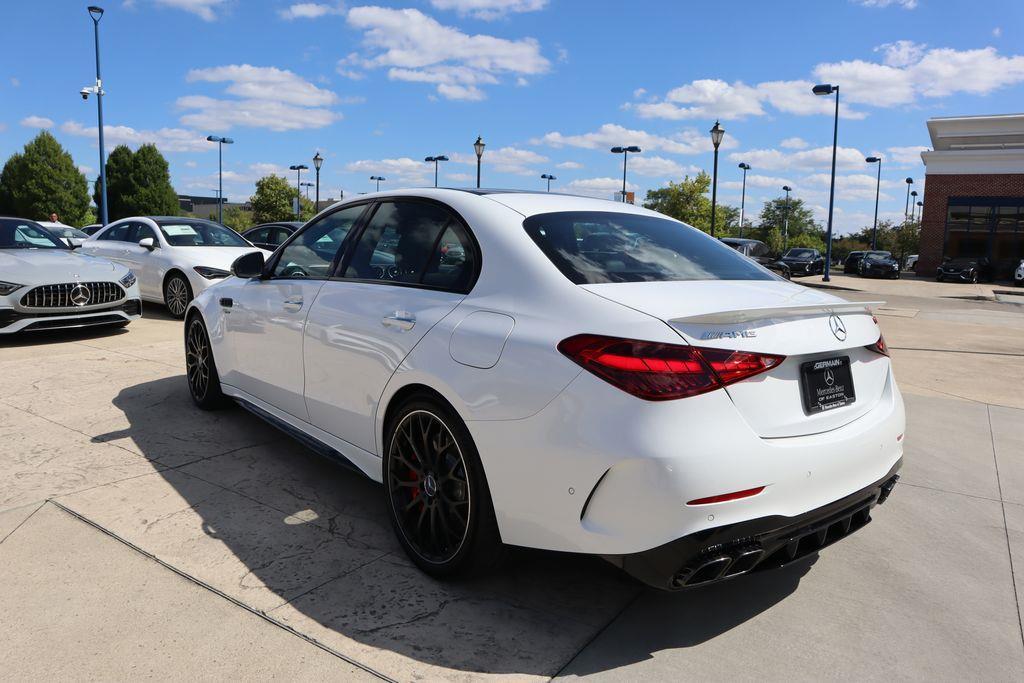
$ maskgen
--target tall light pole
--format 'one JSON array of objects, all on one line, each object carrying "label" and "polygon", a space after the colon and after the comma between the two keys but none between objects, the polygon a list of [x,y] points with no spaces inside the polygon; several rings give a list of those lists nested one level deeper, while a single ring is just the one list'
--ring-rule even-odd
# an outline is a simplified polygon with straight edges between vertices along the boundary
[{"label": "tall light pole", "polygon": [[611,148],[610,152],[617,154],[623,154],[623,167],[622,198],[622,202],[626,202],[627,192],[627,161],[629,153],[639,153],[643,150],[637,146],[629,146],[627,147],[618,146]]},{"label": "tall light pole", "polygon": [[438,187],[438,162],[444,161],[448,161],[450,159],[444,155],[438,155],[436,156],[428,156],[424,158],[425,162],[433,162],[435,167],[435,183],[434,188]]},{"label": "tall light pole", "polygon": [[[96,96],[97,104],[98,126],[99,160],[101,190],[100,220],[104,226],[108,223],[107,187],[105,169],[106,157],[105,152],[103,114],[102,102],[104,94],[102,88],[98,26],[100,20],[104,13],[104,9],[97,6],[89,6],[88,11],[94,23],[94,35],[96,74],[95,86],[92,91]],[[83,100],[88,97],[87,89],[82,89]]]},{"label": "tall light pole", "polygon": [[916,220],[917,222],[921,222],[923,211],[923,201],[919,201],[917,202],[918,212]]},{"label": "tall light pole", "polygon": [[835,104],[834,127],[829,206],[826,240],[826,257],[824,267],[823,281],[830,282],[830,273],[832,246],[833,216],[837,144],[839,103],[839,85],[819,84],[812,87],[812,92],[817,96],[826,96],[835,93]]},{"label": "tall light pole", "polygon": [[788,244],[788,220],[790,204],[790,193],[793,189],[789,186],[785,184],[782,188],[786,193],[784,213],[784,242],[783,253],[786,252]]},{"label": "tall light pole", "polygon": [[477,163],[476,187],[479,189],[481,186],[481,163],[484,150],[486,145],[483,141],[481,136],[478,136],[473,146],[476,155]]},{"label": "tall light pole", "polygon": [[713,176],[711,218],[710,233],[712,237],[715,237],[717,194],[717,174],[718,164],[719,146],[724,136],[725,129],[721,127],[719,121],[716,121],[710,132],[714,150]]},{"label": "tall light pole", "polygon": [[877,227],[878,217],[879,198],[880,186],[880,176],[882,164],[882,157],[869,156],[865,159],[866,163],[877,163],[876,199],[875,203],[874,218],[872,233],[871,249],[876,250]]},{"label": "tall light pole", "polygon": [[386,180],[386,177],[378,176],[370,176],[370,181],[376,181],[376,191],[379,192],[380,190],[380,182]]},{"label": "tall light pole", "polygon": [[912,177],[908,177],[904,180],[907,186],[907,195],[905,205],[905,219],[906,221],[909,213],[911,187],[914,181]]},{"label": "tall light pole", "polygon": [[222,166],[222,148],[224,144],[234,144],[233,139],[214,135],[207,135],[207,141],[218,143],[218,222],[223,223],[223,201]]},{"label": "tall light pole", "polygon": [[747,171],[751,169],[750,165],[746,163],[740,163],[738,167],[743,170],[743,176],[741,198],[740,232],[740,237],[743,238],[744,222],[745,198],[745,184]]},{"label": "tall light pole", "polygon": [[314,187],[314,183],[310,182],[303,182],[302,181],[301,186],[306,188],[306,199],[309,200],[309,188]]},{"label": "tall light pole", "polygon": [[297,183],[296,206],[296,219],[300,221],[301,213],[301,170],[308,170],[307,166],[303,164],[299,164],[297,165],[291,165],[288,170],[295,170],[297,173]]},{"label": "tall light pole", "polygon": [[318,150],[312,160],[314,165],[316,178],[315,201],[315,206],[314,213],[319,212],[319,180],[320,170],[324,160]]},{"label": "tall light pole", "polygon": [[558,179],[553,175],[545,173],[540,176],[543,179],[547,181],[547,192],[550,192],[551,181]]}]

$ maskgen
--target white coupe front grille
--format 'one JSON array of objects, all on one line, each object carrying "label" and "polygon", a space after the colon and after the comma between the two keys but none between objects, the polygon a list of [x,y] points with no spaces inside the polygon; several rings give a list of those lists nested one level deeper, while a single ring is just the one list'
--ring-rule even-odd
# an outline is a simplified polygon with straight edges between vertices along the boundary
[{"label": "white coupe front grille", "polygon": [[37,286],[22,296],[21,305],[27,308],[68,308],[109,304],[119,301],[125,297],[125,293],[122,287],[114,282],[75,282]]}]

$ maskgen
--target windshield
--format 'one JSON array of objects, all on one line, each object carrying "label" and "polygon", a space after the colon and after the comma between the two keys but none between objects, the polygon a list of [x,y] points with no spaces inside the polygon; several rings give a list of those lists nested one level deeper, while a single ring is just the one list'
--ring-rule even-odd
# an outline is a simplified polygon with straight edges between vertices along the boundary
[{"label": "windshield", "polygon": [[588,211],[551,213],[532,216],[523,221],[525,230],[542,251],[567,278],[576,284],[590,284],[620,282],[699,280],[773,280],[774,276],[728,246],[685,224],[657,217],[625,213]]},{"label": "windshield", "polygon": [[163,222],[159,224],[165,239],[170,246],[246,247],[251,245],[233,230],[207,221],[186,221]]},{"label": "windshield", "polygon": [[880,251],[876,252],[868,252],[865,256],[866,259],[884,260],[892,258],[891,253],[884,251]]},{"label": "windshield", "polygon": [[88,235],[82,231],[72,227],[68,227],[64,228],[54,228],[50,231],[62,238],[79,238],[83,239],[88,237]]},{"label": "windshield", "polygon": [[0,249],[68,249],[66,245],[60,242],[38,224],[28,221],[17,219],[0,219]]},{"label": "windshield", "polygon": [[812,249],[800,248],[791,249],[787,252],[785,256],[789,258],[813,258],[815,255],[815,251]]}]

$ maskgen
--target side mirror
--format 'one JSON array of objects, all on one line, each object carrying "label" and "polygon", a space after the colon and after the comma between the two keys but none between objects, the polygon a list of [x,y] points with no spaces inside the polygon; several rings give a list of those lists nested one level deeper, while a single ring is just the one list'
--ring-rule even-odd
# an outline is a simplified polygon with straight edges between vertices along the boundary
[{"label": "side mirror", "polygon": [[138,245],[151,251],[155,249],[156,247],[153,237],[147,237],[139,240]]},{"label": "side mirror", "polygon": [[265,261],[263,252],[258,251],[254,251],[239,257],[231,264],[231,273],[238,278],[248,279],[261,277],[264,269]]},{"label": "side mirror", "polygon": [[73,250],[81,248],[82,245],[79,243],[71,242],[69,245],[69,249]]}]

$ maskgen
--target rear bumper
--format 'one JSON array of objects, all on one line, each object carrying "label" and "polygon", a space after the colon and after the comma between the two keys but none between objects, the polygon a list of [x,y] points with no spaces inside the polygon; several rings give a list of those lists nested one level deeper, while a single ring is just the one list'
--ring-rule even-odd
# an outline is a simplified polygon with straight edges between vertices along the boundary
[{"label": "rear bumper", "polygon": [[114,305],[90,310],[86,312],[56,312],[40,311],[28,312],[7,308],[0,308],[0,335],[23,332],[76,328],[116,324],[141,318],[141,301],[137,298],[132,298]]},{"label": "rear bumper", "polygon": [[667,590],[678,590],[725,580],[755,571],[783,566],[819,550],[851,534],[871,521],[870,513],[873,507],[884,502],[895,486],[902,463],[902,457],[883,478],[854,493],[826,505],[793,517],[775,515],[703,530],[643,552],[618,556],[606,556],[607,560],[652,587]]}]

